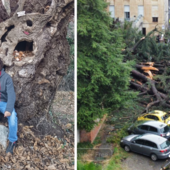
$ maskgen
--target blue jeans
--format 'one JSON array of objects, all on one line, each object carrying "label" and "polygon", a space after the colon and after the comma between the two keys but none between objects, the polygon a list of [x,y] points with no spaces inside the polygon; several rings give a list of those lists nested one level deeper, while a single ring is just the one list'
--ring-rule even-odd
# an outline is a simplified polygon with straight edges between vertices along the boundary
[{"label": "blue jeans", "polygon": [[[10,142],[14,142],[17,141],[18,137],[17,136],[18,123],[17,114],[15,111],[15,109],[13,109],[11,116],[7,117],[8,121],[9,131],[8,139]],[[7,103],[5,102],[0,102],[0,112],[4,114],[5,112]]]}]

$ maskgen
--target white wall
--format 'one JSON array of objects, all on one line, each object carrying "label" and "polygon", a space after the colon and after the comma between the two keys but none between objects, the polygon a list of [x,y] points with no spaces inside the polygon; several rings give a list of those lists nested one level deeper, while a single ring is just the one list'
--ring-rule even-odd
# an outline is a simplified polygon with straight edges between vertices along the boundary
[{"label": "white wall", "polygon": [[[168,27],[168,21],[169,23],[168,19],[169,21],[168,17],[169,19],[168,14],[168,0],[164,0],[164,12],[165,18],[164,16],[165,20],[165,29],[169,28]],[[169,3],[169,5],[170,5],[170,4]],[[170,10],[169,9],[169,11],[170,11]]]}]

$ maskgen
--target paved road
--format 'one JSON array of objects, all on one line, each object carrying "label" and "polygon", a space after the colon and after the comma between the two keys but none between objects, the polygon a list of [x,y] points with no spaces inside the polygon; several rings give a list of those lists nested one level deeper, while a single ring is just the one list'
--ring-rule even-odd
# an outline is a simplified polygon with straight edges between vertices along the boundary
[{"label": "paved road", "polygon": [[148,157],[147,157],[133,153],[130,153],[128,158],[122,162],[122,165],[125,170],[160,170],[161,167],[164,163],[165,165],[166,160],[159,160],[155,162],[153,161]]}]

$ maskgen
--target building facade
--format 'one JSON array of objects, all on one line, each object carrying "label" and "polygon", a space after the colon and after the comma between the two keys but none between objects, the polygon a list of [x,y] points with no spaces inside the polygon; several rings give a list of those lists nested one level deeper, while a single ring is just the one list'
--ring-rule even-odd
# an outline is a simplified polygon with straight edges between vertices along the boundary
[{"label": "building facade", "polygon": [[154,29],[156,25],[161,29],[164,30],[167,28],[168,28],[169,20],[168,3],[170,0],[105,0],[109,3],[108,10],[109,11],[110,11],[112,19],[113,18],[119,18],[119,20],[123,22],[124,20],[133,21],[133,25],[140,29],[145,36],[148,32],[149,32]]}]

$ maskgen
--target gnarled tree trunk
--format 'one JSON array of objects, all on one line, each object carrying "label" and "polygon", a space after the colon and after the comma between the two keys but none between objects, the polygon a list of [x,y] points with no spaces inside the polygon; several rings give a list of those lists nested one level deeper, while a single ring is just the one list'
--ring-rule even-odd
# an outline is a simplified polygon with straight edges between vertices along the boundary
[{"label": "gnarled tree trunk", "polygon": [[[56,91],[64,75],[66,74],[69,63],[69,45],[66,39],[67,27],[69,20],[69,18],[73,12],[74,4],[73,0],[10,0],[9,3],[11,12],[7,11],[1,1],[0,6],[0,10],[2,9],[0,16],[0,57],[3,61],[5,65],[5,70],[13,79],[16,95],[16,101],[15,108],[18,114],[19,122],[27,122],[32,125],[36,126],[36,128],[44,133],[49,133],[49,129],[46,123],[50,106]],[[17,12],[25,10],[26,14],[25,16],[18,17]],[[20,57],[15,57],[14,51],[16,50],[20,53]]]}]

